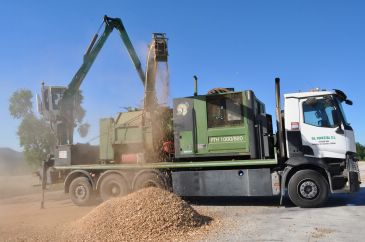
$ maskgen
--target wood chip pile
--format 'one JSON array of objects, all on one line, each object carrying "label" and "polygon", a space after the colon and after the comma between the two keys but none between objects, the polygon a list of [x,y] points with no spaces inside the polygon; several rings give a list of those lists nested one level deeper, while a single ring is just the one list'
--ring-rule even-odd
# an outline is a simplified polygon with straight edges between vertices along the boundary
[{"label": "wood chip pile", "polygon": [[112,199],[103,203],[94,209],[88,214],[79,220],[73,223],[67,234],[67,238],[74,238],[79,241],[141,241],[172,240],[180,240],[192,233],[200,228],[205,227],[211,222],[211,218],[201,215],[193,209],[190,205],[174,194],[158,188],[151,187],[136,192],[124,197]]}]

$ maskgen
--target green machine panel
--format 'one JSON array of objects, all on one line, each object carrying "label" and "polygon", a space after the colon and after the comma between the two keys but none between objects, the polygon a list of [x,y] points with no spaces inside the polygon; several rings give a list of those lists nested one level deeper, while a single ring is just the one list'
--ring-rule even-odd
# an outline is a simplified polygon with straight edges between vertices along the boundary
[{"label": "green machine panel", "polygon": [[114,158],[114,153],[113,149],[112,144],[114,140],[114,119],[112,118],[105,118],[100,120],[100,159],[103,160],[113,160]]},{"label": "green machine panel", "polygon": [[190,155],[196,153],[194,147],[193,137],[193,133],[189,131],[183,131],[181,132],[180,133],[180,150],[179,150],[182,155]]},{"label": "green machine panel", "polygon": [[173,100],[174,111],[173,109],[174,131],[175,153],[175,157],[179,158],[180,157],[193,157],[196,152],[196,147],[197,135],[195,121],[194,99],[192,98],[180,98],[178,99]]},{"label": "green machine panel", "polygon": [[246,98],[243,92],[230,92],[228,93],[220,94],[204,95],[184,98],[174,99],[174,108],[173,112],[174,116],[175,148],[175,158],[196,157],[204,157],[220,155],[235,156],[250,155],[249,137],[246,117],[247,111],[244,109]]},{"label": "green machine panel", "polygon": [[123,112],[119,113],[115,119],[111,118],[105,118],[100,120],[100,159],[106,161],[114,160],[116,154],[119,154],[127,149],[126,147],[131,147],[136,148],[136,145],[142,146],[140,145],[144,143],[150,144],[145,140],[150,140],[150,134],[149,130],[145,130],[145,134],[143,134],[143,129],[141,128],[142,116],[142,111],[138,110],[139,111],[135,111]]},{"label": "green machine panel", "polygon": [[210,136],[209,135],[208,144],[208,150],[212,152],[219,152],[226,151],[228,152],[232,150],[234,151],[238,151],[243,152],[243,153],[248,152],[248,147],[247,142],[248,144],[248,138],[246,134],[240,134],[228,135],[224,134],[226,135]]},{"label": "green machine panel", "polygon": [[231,92],[233,93],[228,93],[216,95],[210,95],[206,97],[207,117],[207,133],[208,149],[209,153],[233,153],[236,155],[249,155],[249,138],[247,124],[246,105],[244,93],[240,92]]}]

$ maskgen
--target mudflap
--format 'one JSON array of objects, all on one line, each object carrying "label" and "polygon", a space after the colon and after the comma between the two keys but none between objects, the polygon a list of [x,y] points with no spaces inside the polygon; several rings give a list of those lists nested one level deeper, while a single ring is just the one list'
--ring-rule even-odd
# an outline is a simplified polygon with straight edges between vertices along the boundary
[{"label": "mudflap", "polygon": [[347,159],[347,167],[346,167],[348,172],[347,177],[348,175],[348,185],[347,189],[349,193],[356,192],[360,190],[361,178],[359,169],[357,161],[352,159]]},{"label": "mudflap", "polygon": [[287,176],[292,168],[293,167],[288,166],[286,167],[285,167],[281,175],[281,185],[280,202],[280,207],[283,203],[283,200],[285,195],[286,187],[285,189],[286,180]]},{"label": "mudflap", "polygon": [[349,172],[348,178],[349,178],[350,193],[359,191],[360,190],[360,186],[361,182],[359,182],[359,173],[355,172]]}]

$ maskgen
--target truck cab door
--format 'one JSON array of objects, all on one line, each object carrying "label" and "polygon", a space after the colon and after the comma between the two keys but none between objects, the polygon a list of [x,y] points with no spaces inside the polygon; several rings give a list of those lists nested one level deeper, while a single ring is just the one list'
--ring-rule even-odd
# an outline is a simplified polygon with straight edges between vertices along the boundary
[{"label": "truck cab door", "polygon": [[313,151],[308,154],[318,158],[326,157],[335,158],[345,158],[347,149],[346,140],[346,134],[341,127],[341,123],[339,120],[338,110],[332,98],[328,96],[326,97],[312,97],[305,99],[301,99],[299,103],[300,113],[300,126],[302,141],[302,145],[308,150]]}]

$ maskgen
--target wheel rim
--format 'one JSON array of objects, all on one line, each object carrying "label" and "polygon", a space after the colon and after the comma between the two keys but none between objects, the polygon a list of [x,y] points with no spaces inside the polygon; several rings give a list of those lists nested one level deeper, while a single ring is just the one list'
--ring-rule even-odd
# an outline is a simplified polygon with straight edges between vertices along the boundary
[{"label": "wheel rim", "polygon": [[86,195],[87,197],[87,190],[85,186],[81,185],[80,185],[76,187],[75,192],[75,196],[78,200],[82,200],[85,199]]},{"label": "wheel rim", "polygon": [[103,201],[106,201],[110,199],[120,197],[125,195],[128,194],[128,184],[126,180],[122,177],[118,175],[114,174],[110,174],[112,175],[107,175],[101,182],[99,189],[99,193]]},{"label": "wheel rim", "polygon": [[116,197],[120,196],[121,192],[121,188],[120,188],[119,184],[113,182],[109,184],[108,189],[108,195],[111,197]]},{"label": "wheel rim", "polygon": [[300,182],[298,186],[298,191],[301,197],[305,199],[313,199],[317,197],[319,193],[319,188],[315,182],[311,180],[304,180]]}]

